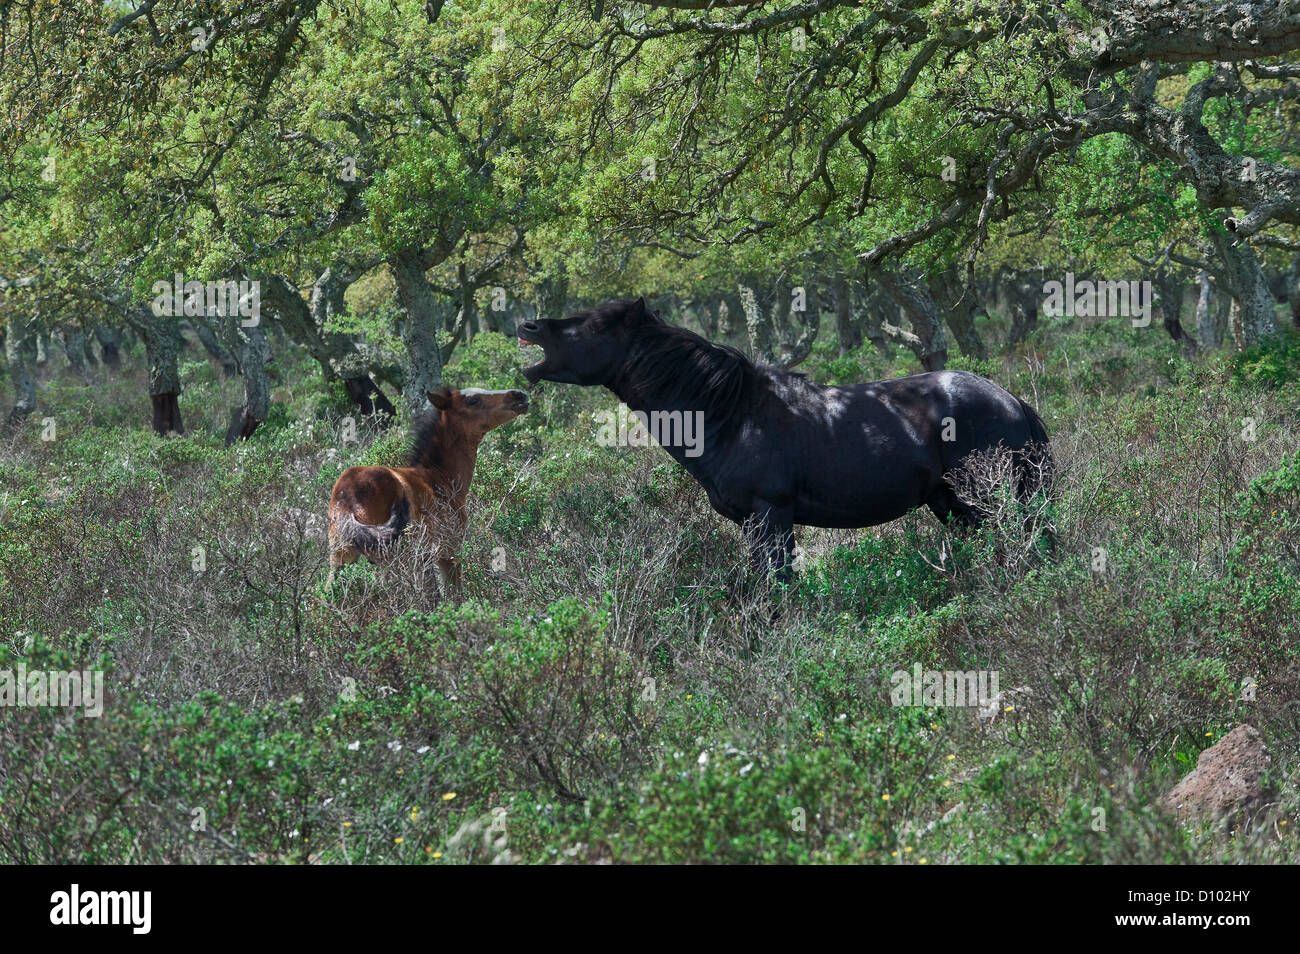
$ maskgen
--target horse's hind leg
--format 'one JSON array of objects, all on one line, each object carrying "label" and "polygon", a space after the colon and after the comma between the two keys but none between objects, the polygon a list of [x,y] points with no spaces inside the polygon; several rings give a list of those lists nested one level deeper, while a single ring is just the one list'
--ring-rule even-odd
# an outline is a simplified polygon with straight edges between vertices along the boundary
[{"label": "horse's hind leg", "polygon": [[973,509],[961,501],[953,490],[945,484],[934,491],[926,503],[940,522],[946,526],[952,524],[964,529],[972,528],[978,524],[978,516]]},{"label": "horse's hind leg", "polygon": [[793,507],[776,507],[759,500],[752,519],[753,539],[751,545],[754,558],[760,573],[774,572],[777,582],[784,584],[791,583],[794,552]]},{"label": "horse's hind leg", "polygon": [[330,569],[327,581],[327,587],[332,585],[340,568],[356,561],[360,555],[356,549],[351,547],[336,548],[332,546],[330,552]]},{"label": "horse's hind leg", "polygon": [[438,559],[438,571],[444,598],[450,598],[461,590],[462,583],[462,571],[461,560],[457,557]]}]

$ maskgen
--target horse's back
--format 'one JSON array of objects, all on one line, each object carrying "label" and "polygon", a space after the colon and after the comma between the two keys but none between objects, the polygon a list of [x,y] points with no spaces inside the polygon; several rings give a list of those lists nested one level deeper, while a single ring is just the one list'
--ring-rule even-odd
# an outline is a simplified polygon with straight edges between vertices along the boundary
[{"label": "horse's back", "polygon": [[959,370],[942,370],[847,386],[847,390],[860,390],[868,394],[887,395],[893,400],[915,403],[927,403],[935,407],[952,410],[981,408],[987,410],[998,409],[1008,413],[1015,411],[1018,403],[1016,397],[994,382],[971,372]]},{"label": "horse's back", "polygon": [[993,381],[966,371],[943,371],[915,375],[882,384],[893,385],[896,394],[906,395],[913,417],[927,420],[927,444],[936,449],[944,476],[966,464],[971,455],[991,451],[998,447],[1027,453],[1016,466],[1022,473],[1019,482],[1022,490],[1030,487],[1029,477],[1036,460],[1045,474],[1051,469],[1049,438],[1044,422],[1031,406]]},{"label": "horse's back", "polygon": [[1019,399],[996,383],[971,372],[955,370],[929,372],[856,386],[864,394],[884,403],[890,410],[904,417],[923,440],[938,439],[943,443],[957,445],[947,451],[991,446],[1001,442],[1014,449],[1020,449],[1035,439],[1029,410]]},{"label": "horse's back", "polygon": [[770,468],[759,494],[766,499],[792,499],[796,523],[833,527],[870,526],[891,520],[945,492],[948,473],[961,466],[971,454],[1001,446],[1018,451],[1041,441],[1041,422],[1022,402],[992,381],[964,371],[941,371],[841,387],[804,384],[786,390],[796,426],[780,429],[780,437],[769,436],[773,452],[766,459],[783,462]]}]

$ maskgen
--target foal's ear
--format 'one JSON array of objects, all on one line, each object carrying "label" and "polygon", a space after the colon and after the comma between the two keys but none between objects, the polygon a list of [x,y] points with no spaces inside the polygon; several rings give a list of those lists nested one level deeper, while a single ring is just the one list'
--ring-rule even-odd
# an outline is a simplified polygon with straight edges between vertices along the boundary
[{"label": "foal's ear", "polygon": [[450,388],[444,388],[439,391],[433,391],[427,392],[427,397],[432,406],[440,410],[446,410],[452,405],[452,393]]},{"label": "foal's ear", "polygon": [[644,297],[639,297],[632,305],[629,309],[627,315],[629,321],[633,323],[639,323],[650,319],[650,314],[645,302]]}]

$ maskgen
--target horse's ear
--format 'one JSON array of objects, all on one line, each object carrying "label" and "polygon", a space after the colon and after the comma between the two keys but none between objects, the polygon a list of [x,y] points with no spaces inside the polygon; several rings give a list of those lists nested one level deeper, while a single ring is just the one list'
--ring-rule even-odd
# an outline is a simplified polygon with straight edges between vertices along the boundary
[{"label": "horse's ear", "polygon": [[628,312],[628,319],[635,324],[649,320],[650,314],[645,302],[643,295],[637,299],[632,305]]},{"label": "horse's ear", "polygon": [[427,392],[427,396],[432,406],[440,410],[446,410],[452,405],[452,393],[450,388],[444,388],[438,391],[433,391]]}]

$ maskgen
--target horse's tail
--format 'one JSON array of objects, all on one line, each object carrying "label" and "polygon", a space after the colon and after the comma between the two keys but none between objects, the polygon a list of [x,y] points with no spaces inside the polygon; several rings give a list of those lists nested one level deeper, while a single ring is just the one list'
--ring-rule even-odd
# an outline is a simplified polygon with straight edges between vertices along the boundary
[{"label": "horse's tail", "polygon": [[1017,489],[1021,498],[1026,500],[1039,490],[1050,491],[1054,473],[1054,461],[1051,453],[1049,436],[1044,422],[1035,410],[1024,401],[1016,398],[1026,418],[1031,440],[1024,450]]},{"label": "horse's tail", "polygon": [[371,556],[393,544],[402,534],[410,521],[410,503],[405,493],[401,493],[394,502],[388,520],[382,524],[374,525],[362,523],[349,513],[337,521],[335,529],[338,542],[344,546],[351,546],[364,555]]}]

